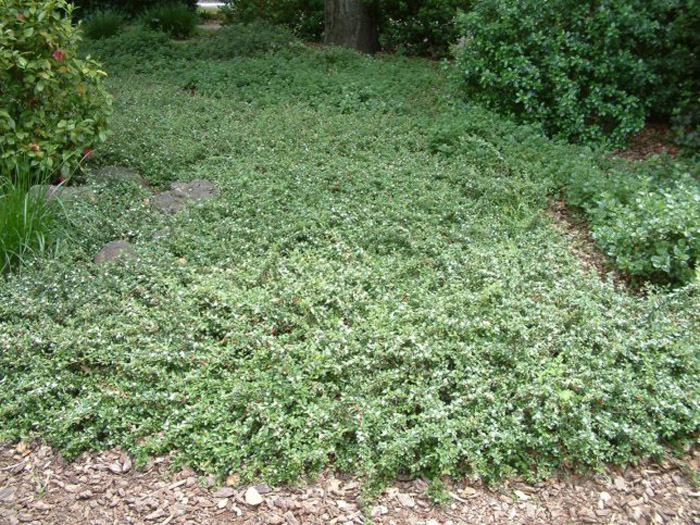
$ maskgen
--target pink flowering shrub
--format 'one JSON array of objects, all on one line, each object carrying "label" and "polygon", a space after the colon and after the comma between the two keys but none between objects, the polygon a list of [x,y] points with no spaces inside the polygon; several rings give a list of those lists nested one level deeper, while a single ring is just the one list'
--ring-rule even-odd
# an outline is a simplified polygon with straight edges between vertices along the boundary
[{"label": "pink flowering shrub", "polygon": [[29,158],[31,163],[41,171],[65,174],[72,172],[83,157],[104,139],[111,107],[111,99],[104,86],[104,73],[96,61],[78,56],[79,31],[72,21],[73,6],[64,0],[0,0],[0,169],[5,173],[12,172],[20,159]]}]

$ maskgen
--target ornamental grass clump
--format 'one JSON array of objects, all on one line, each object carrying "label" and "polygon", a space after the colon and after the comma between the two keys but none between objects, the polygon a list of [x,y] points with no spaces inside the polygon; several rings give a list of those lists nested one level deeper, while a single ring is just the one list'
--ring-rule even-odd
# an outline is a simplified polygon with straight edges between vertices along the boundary
[{"label": "ornamental grass clump", "polygon": [[0,176],[0,276],[19,268],[30,259],[48,253],[55,245],[56,237],[52,234],[59,226],[60,203],[42,189],[48,187],[39,183],[47,183],[50,179],[50,175],[31,167],[27,159],[18,163],[13,171],[4,171]]},{"label": "ornamental grass clump", "polygon": [[85,35],[94,40],[111,37],[119,33],[125,23],[126,19],[124,15],[119,11],[111,9],[104,9],[96,12],[87,17],[84,24]]}]

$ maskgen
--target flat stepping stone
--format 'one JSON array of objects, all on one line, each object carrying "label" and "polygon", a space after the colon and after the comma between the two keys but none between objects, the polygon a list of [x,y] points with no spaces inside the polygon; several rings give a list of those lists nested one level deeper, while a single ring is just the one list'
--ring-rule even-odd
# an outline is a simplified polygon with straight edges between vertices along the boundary
[{"label": "flat stepping stone", "polygon": [[207,180],[195,180],[188,183],[173,183],[170,190],[155,195],[152,199],[152,205],[161,211],[172,214],[179,212],[192,203],[211,199],[219,195],[220,191],[213,183]]},{"label": "flat stepping stone", "polygon": [[79,201],[94,203],[97,201],[97,194],[94,189],[84,186],[64,186],[42,185],[34,185],[30,190],[30,194],[43,195],[49,200],[58,199],[65,202],[72,201],[72,202]]},{"label": "flat stepping stone", "polygon": [[132,169],[120,166],[109,166],[94,170],[91,174],[93,179],[109,186],[113,186],[123,184],[137,184],[143,187],[147,187],[148,183],[138,172]]},{"label": "flat stepping stone", "polygon": [[95,264],[101,264],[113,261],[125,262],[128,261],[137,261],[138,259],[131,244],[127,241],[123,240],[108,242],[97,254],[94,259]]}]

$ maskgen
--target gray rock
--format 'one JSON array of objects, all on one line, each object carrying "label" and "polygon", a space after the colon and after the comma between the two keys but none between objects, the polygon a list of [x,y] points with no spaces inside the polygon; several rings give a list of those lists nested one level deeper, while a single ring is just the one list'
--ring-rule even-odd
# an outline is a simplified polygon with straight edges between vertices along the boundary
[{"label": "gray rock", "polygon": [[184,209],[188,203],[188,199],[182,194],[172,191],[165,191],[154,196],[151,200],[153,207],[165,213],[174,214]]},{"label": "gray rock", "polygon": [[219,189],[211,182],[207,180],[195,180],[189,183],[172,183],[172,191],[176,191],[185,194],[188,198],[196,201],[214,198],[219,194]]},{"label": "gray rock", "polygon": [[91,175],[93,179],[109,186],[112,186],[122,184],[137,184],[143,187],[147,187],[148,185],[147,181],[136,171],[132,169],[120,166],[110,166],[102,168],[93,171]]},{"label": "gray rock", "polygon": [[154,207],[164,212],[173,214],[182,210],[191,203],[211,199],[215,197],[219,194],[219,190],[212,182],[205,180],[195,180],[189,183],[173,183],[170,190],[158,194],[153,197],[152,202]]},{"label": "gray rock", "polygon": [[84,186],[64,186],[42,185],[34,185],[30,190],[30,194],[41,195],[45,196],[49,200],[57,199],[63,202],[74,202],[78,201],[94,203],[97,201],[97,194],[94,189]]},{"label": "gray rock", "polygon": [[271,492],[272,492],[272,490],[268,485],[264,483],[261,483],[254,486],[257,491],[261,494],[267,494]]},{"label": "gray rock", "polygon": [[213,497],[218,499],[222,499],[229,498],[235,495],[236,492],[235,489],[228,487],[223,487],[218,490],[212,494]]},{"label": "gray rock", "polygon": [[96,264],[101,264],[112,261],[119,261],[123,262],[128,261],[136,261],[138,258],[135,253],[131,244],[123,240],[108,242],[93,259]]}]

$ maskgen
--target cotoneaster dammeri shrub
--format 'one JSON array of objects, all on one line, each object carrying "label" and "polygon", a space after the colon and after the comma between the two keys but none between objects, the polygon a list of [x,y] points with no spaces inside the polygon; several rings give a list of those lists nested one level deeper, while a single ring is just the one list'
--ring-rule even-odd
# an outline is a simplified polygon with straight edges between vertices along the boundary
[{"label": "cotoneaster dammeri shrub", "polygon": [[111,99],[104,86],[103,78],[107,75],[93,59],[79,57],[78,46],[81,39],[77,28],[71,21],[73,6],[64,0],[0,0],[0,120],[0,164],[4,170],[13,170],[20,158],[27,156],[44,171],[70,173],[85,154],[105,139]]}]

